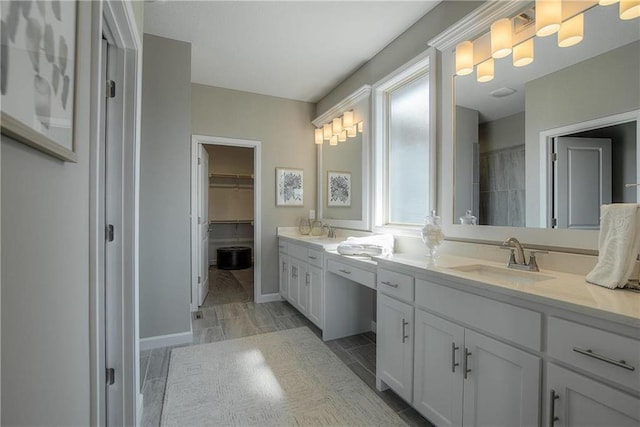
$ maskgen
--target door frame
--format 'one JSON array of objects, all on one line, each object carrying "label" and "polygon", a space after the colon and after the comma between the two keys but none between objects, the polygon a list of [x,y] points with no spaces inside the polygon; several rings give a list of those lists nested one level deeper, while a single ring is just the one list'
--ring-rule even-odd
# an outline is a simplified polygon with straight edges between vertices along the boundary
[{"label": "door frame", "polygon": [[191,222],[191,312],[198,311],[197,296],[198,258],[197,253],[198,238],[197,209],[198,194],[197,189],[197,169],[198,145],[220,145],[247,148],[253,148],[254,160],[254,247],[254,299],[256,303],[266,302],[261,293],[261,211],[261,198],[262,194],[261,183],[261,141],[231,138],[202,135],[192,135],[191,152],[191,212],[190,216]]},{"label": "door frame", "polygon": [[[637,148],[640,141],[640,109],[613,115],[560,127],[540,132],[539,142],[540,164],[540,200],[545,200],[546,203],[540,203],[540,222],[539,227],[546,228],[551,224],[551,219],[553,215],[552,206],[552,194],[553,196],[551,174],[552,170],[549,166],[550,157],[553,150],[552,146],[554,138],[620,124],[631,122],[636,122],[636,141],[637,183],[640,183],[640,149]],[[637,200],[640,201],[640,185],[637,188]]]},{"label": "door frame", "polygon": [[[118,341],[121,349],[122,372],[116,372],[118,400],[122,407],[123,420],[111,420],[113,424],[140,425],[142,410],[142,397],[139,381],[138,270],[139,176],[139,149],[140,145],[142,45],[131,3],[125,0],[91,2],[91,30],[90,151],[89,174],[90,178],[89,223],[89,305],[90,421],[91,425],[106,425],[106,404],[105,356],[107,337],[105,316],[114,309],[121,317],[122,329],[109,338]],[[120,188],[114,189],[110,197],[119,197],[123,204],[117,221],[122,225],[116,232],[116,238],[122,241],[121,259],[122,270],[118,293],[122,298],[106,307],[104,274],[105,275],[105,209],[106,191],[103,179],[107,168],[118,172],[122,184]],[[116,66],[123,77],[122,88],[116,92],[123,97],[122,107],[113,112],[122,128],[121,145],[117,148],[121,153],[117,166],[105,163],[105,151],[101,136],[105,125],[104,114],[106,77],[103,71],[102,37],[118,51]]]}]

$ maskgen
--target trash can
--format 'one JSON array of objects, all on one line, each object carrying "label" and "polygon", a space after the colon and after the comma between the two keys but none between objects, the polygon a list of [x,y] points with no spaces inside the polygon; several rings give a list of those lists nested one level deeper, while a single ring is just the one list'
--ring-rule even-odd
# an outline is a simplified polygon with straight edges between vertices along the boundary
[{"label": "trash can", "polygon": [[251,259],[251,247],[232,246],[234,247],[224,247],[217,249],[217,265],[219,269],[226,270],[237,270],[249,268],[252,264]]}]

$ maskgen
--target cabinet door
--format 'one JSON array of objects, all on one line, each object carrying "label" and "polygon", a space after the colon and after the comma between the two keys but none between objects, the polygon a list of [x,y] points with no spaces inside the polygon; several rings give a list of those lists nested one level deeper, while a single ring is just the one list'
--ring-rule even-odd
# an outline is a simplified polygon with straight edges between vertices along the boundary
[{"label": "cabinet door", "polygon": [[[615,426],[619,427],[640,425],[640,399],[628,395],[596,381],[549,363],[547,367],[547,419],[544,425],[550,427],[589,426],[600,426],[605,427]],[[551,404],[553,396],[557,396]]]},{"label": "cabinet door", "polygon": [[323,299],[324,291],[324,285],[322,269],[312,265],[308,265],[309,288],[308,317],[313,323],[321,329],[323,329],[324,311],[324,304]]},{"label": "cabinet door", "polygon": [[304,272],[300,272],[304,267],[304,263],[290,256],[289,281],[288,300],[294,307],[299,308],[299,298],[301,281],[304,288]]},{"label": "cabinet door", "polygon": [[393,299],[378,292],[377,331],[377,349],[378,353],[377,364],[377,376],[399,395],[408,402],[412,402],[413,384],[413,307]]},{"label": "cabinet door", "polygon": [[463,377],[462,370],[462,360],[464,348],[464,328],[419,309],[415,313],[415,333],[414,396],[413,405],[418,411],[436,425],[441,426],[462,426]]},{"label": "cabinet door", "polygon": [[297,307],[300,312],[306,316],[308,316],[308,310],[309,294],[310,282],[309,267],[307,263],[301,262],[299,264],[299,285],[298,302]]},{"label": "cabinet door", "polygon": [[282,298],[288,299],[288,294],[290,271],[290,263],[289,256],[284,254],[280,253],[279,258],[279,288],[280,294]]},{"label": "cabinet door", "polygon": [[539,426],[540,366],[540,358],[472,331],[465,330],[465,348],[462,355],[462,367],[465,374],[463,405],[463,426]]}]

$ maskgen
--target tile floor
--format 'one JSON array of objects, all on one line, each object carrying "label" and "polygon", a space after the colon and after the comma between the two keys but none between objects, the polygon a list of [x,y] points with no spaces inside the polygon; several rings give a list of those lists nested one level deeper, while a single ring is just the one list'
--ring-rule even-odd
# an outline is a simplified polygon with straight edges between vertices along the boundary
[{"label": "tile floor", "polygon": [[[203,344],[304,326],[308,327],[321,338],[321,331],[287,302],[276,302],[257,304],[245,300],[215,304],[213,298],[201,307],[201,317],[192,312],[193,345]],[[411,426],[433,426],[392,391],[378,392],[375,388],[376,357],[375,352],[375,334],[369,332],[324,343],[357,375],[382,398],[385,403],[395,411]],[[143,426],[159,426],[171,352],[173,346],[140,352],[140,372],[144,398],[143,418],[142,422]],[[216,284],[223,285],[216,294],[225,302],[235,297],[239,299],[244,298],[241,292],[237,292],[237,286],[224,274],[218,275]]]}]

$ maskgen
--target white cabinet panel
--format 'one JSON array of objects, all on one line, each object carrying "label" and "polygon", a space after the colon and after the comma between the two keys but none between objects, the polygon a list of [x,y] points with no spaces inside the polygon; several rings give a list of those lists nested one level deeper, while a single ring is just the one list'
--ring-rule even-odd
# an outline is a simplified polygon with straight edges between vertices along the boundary
[{"label": "white cabinet panel", "polygon": [[290,260],[288,255],[281,253],[279,255],[279,291],[282,298],[288,299],[288,294],[290,271]]},{"label": "white cabinet panel", "polygon": [[308,305],[308,318],[322,330],[324,327],[323,323],[324,303],[323,299],[324,291],[324,287],[322,269],[312,265],[308,265],[308,294],[309,298]]},{"label": "white cabinet panel", "polygon": [[640,423],[640,399],[621,392],[601,383],[552,364],[547,364],[547,398],[549,399],[547,407],[547,427],[576,427],[580,426],[603,427],[638,427]]},{"label": "white cabinet panel", "polygon": [[464,346],[464,328],[418,309],[415,312],[415,346],[414,379],[414,396],[413,405],[418,411],[436,425],[441,426],[462,426],[462,400],[463,396],[462,357]]},{"label": "white cabinet panel", "polygon": [[413,386],[413,307],[378,293],[377,351],[377,369],[378,377],[397,393],[401,397],[408,402],[412,402]]},{"label": "white cabinet panel", "polygon": [[539,400],[540,358],[467,329],[465,333],[465,348],[463,354],[463,368],[466,372],[464,388],[463,421],[464,426],[506,426],[510,427],[539,425]]},{"label": "white cabinet panel", "polygon": [[290,257],[290,267],[288,301],[295,307],[299,309],[299,303],[301,289],[303,292],[305,288],[305,276],[306,264],[296,258]]}]

